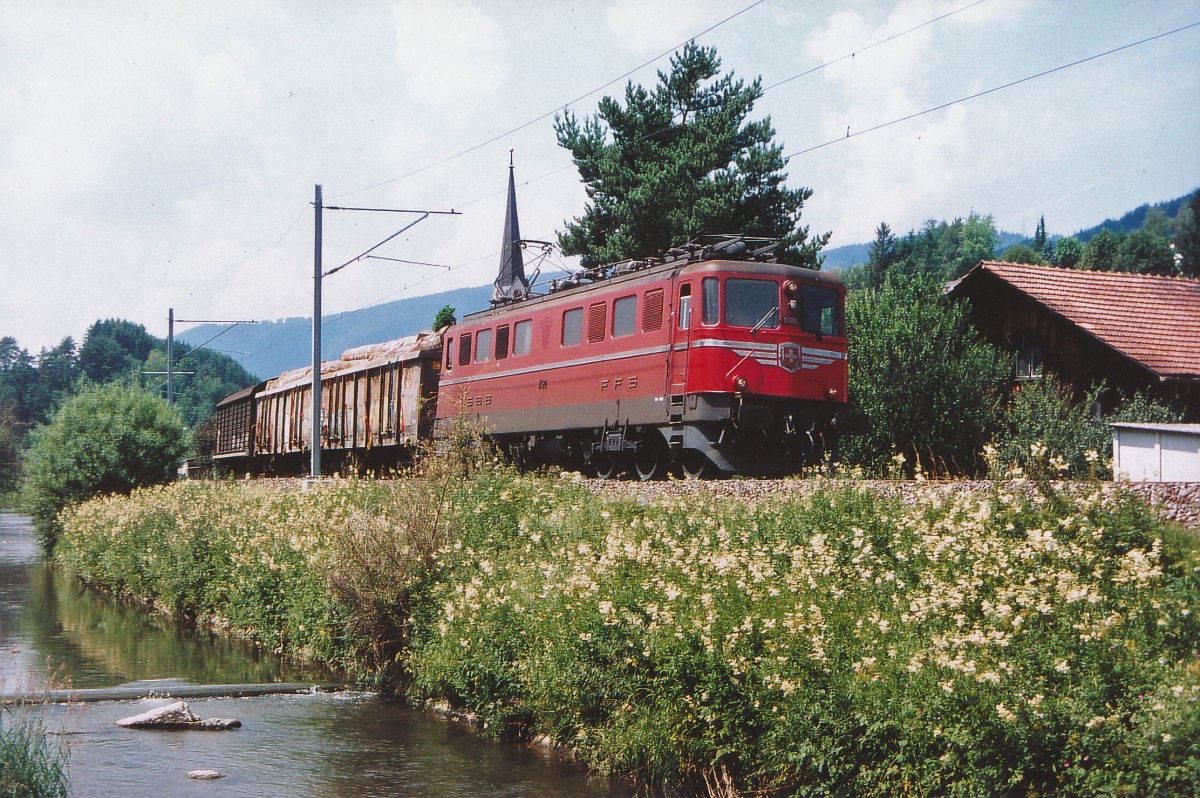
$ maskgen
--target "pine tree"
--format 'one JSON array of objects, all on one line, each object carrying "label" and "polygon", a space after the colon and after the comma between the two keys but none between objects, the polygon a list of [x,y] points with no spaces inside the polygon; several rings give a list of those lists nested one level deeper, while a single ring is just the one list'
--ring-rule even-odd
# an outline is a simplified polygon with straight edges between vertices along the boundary
[{"label": "pine tree", "polygon": [[1033,251],[1039,255],[1041,255],[1045,252],[1047,244],[1047,237],[1045,225],[1045,220],[1044,215],[1040,217],[1036,230],[1032,246]]},{"label": "pine tree", "polygon": [[719,76],[721,63],[715,50],[690,43],[672,57],[670,73],[658,72],[659,84],[651,90],[629,82],[623,103],[607,96],[600,101],[597,115],[580,120],[568,110],[554,121],[559,144],[571,152],[589,197],[584,214],[572,221],[557,235],[561,250],[567,255],[580,255],[585,266],[655,255],[705,233],[738,233],[782,240],[782,260],[819,269],[818,251],[828,241],[828,234],[810,237],[799,223],[803,203],[811,196],[811,188],[787,189],[782,146],[773,143],[774,132],[769,119],[746,121],[762,93],[760,79],[748,84],[730,74]]},{"label": "pine tree", "polygon": [[896,240],[887,222],[881,222],[875,232],[877,237],[869,246],[869,256],[865,271],[865,284],[867,288],[877,289],[883,286],[888,271],[896,259]]}]

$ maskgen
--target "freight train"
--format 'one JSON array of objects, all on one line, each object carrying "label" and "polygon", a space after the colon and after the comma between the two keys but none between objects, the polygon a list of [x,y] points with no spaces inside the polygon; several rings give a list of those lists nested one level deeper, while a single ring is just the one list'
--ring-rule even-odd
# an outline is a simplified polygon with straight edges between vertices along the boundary
[{"label": "freight train", "polygon": [[[609,478],[625,474],[649,481],[669,475],[788,474],[820,461],[839,435],[854,431],[855,416],[848,412],[844,288],[834,276],[774,261],[772,244],[740,237],[676,248],[659,258],[585,270],[550,283],[546,292],[533,291],[525,280],[510,173],[510,197],[501,267],[492,306],[442,330],[347,351],[340,361],[322,363],[322,460],[330,471],[379,470],[403,461],[421,441],[445,439],[453,425],[469,419],[518,464],[555,464]],[[310,450],[311,370],[299,369],[229,396],[218,404],[215,462],[231,471],[301,472]]]}]

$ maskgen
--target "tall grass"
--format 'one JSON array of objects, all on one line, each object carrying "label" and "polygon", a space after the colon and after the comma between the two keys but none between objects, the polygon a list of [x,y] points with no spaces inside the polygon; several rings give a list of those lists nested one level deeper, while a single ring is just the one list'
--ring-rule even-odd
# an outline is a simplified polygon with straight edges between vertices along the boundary
[{"label": "tall grass", "polygon": [[0,798],[55,798],[68,795],[67,766],[67,749],[49,739],[44,725],[40,707],[26,703],[13,706],[0,705]]},{"label": "tall grass", "polygon": [[267,645],[382,675],[417,697],[444,701],[475,714],[495,734],[548,735],[598,770],[711,795],[1196,795],[1200,777],[1200,548],[1193,534],[1163,528],[1144,505],[1101,485],[1070,495],[999,482],[989,495],[937,498],[931,493],[911,505],[881,499],[864,486],[829,487],[804,500],[737,502],[689,497],[651,503],[601,500],[572,480],[515,475],[499,467],[415,475],[393,483],[334,482],[305,492],[226,483],[174,485],[83,505],[67,516],[58,557],[92,583],[150,598],[181,616],[214,617]]}]

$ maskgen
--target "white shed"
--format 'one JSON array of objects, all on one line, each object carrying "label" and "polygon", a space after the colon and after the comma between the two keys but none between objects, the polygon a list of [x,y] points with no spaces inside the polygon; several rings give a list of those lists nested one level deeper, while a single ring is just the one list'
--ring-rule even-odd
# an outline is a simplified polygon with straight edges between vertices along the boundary
[{"label": "white shed", "polygon": [[1200,482],[1200,424],[1121,423],[1112,423],[1113,431],[1113,471],[1115,479],[1126,479],[1137,482]]}]

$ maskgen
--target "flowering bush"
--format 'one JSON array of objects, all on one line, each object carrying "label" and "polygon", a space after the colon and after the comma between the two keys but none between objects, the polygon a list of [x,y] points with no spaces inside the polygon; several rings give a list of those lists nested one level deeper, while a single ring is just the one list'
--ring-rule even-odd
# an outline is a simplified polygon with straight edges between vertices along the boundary
[{"label": "flowering bush", "polygon": [[336,562],[332,531],[345,527],[359,513],[388,506],[388,489],[380,482],[338,481],[305,491],[217,482],[185,482],[137,490],[127,497],[113,496],[94,500],[66,510],[55,560],[88,583],[111,592],[139,597],[182,619],[214,621],[277,652],[300,653],[322,662],[345,666],[356,660],[356,643],[345,635],[347,608],[332,599],[327,578]]},{"label": "flowering bush", "polygon": [[[494,733],[547,734],[597,769],[663,785],[728,786],[763,795],[1192,795],[1200,781],[1200,550],[1194,534],[1163,528],[1146,507],[1111,486],[1062,493],[997,482],[989,495],[921,498],[912,506],[884,499],[860,483],[821,488],[809,499],[732,502],[681,496],[655,503],[601,500],[569,477],[555,480],[484,468],[443,490],[418,481],[340,482],[302,492],[230,484],[190,484],[136,491],[131,498],[95,500],[68,513],[58,557],[91,582],[151,598],[177,613],[214,616],[275,648],[299,650],[351,667],[399,662],[412,694],[469,710]],[[425,503],[425,516],[412,515],[412,499]],[[372,641],[371,618],[388,634]]]},{"label": "flowering bush", "polygon": [[547,732],[598,768],[656,782],[702,784],[713,772],[731,773],[747,791],[793,795],[1002,794],[1171,794],[1198,784],[1200,703],[1196,610],[1198,575],[1195,542],[1163,539],[1146,510],[1118,493],[1100,491],[1051,501],[1021,488],[999,488],[994,495],[902,507],[854,487],[824,491],[810,501],[753,505],[686,499],[655,505],[598,502],[582,489],[535,480],[480,481],[464,507],[460,540],[444,553],[444,577],[430,593],[435,605],[418,629],[411,662],[418,690],[462,704],[496,727]]}]

